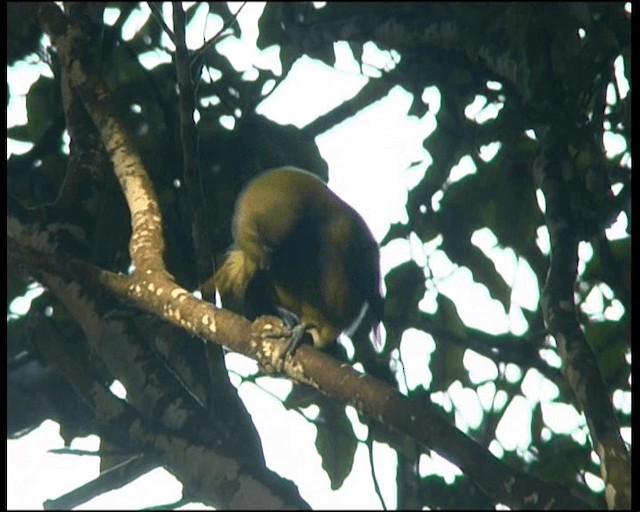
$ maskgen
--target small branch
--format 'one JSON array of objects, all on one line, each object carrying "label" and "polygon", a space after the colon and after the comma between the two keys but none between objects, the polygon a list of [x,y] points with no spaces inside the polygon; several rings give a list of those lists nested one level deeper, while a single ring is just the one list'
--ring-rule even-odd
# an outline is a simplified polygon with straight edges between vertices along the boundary
[{"label": "small branch", "polygon": [[386,504],[382,495],[377,476],[375,471],[375,467],[373,453],[373,437],[370,429],[367,437],[366,442],[368,451],[371,474],[373,484],[376,495],[377,495],[383,510],[388,510]]},{"label": "small branch", "polygon": [[75,489],[55,499],[46,500],[43,504],[44,510],[70,510],[102,494],[124,486],[158,466],[158,462],[156,458],[148,455],[140,455],[129,459],[101,473],[98,477]]},{"label": "small branch", "polygon": [[243,2],[236,13],[233,14],[230,19],[224,22],[223,27],[210,39],[200,48],[193,52],[191,59],[191,69],[195,69],[197,73],[193,73],[193,78],[198,81],[200,72],[202,60],[207,51],[208,51],[216,44],[228,36],[224,33],[232,24],[237,22],[237,18],[241,11],[246,6],[247,2]]},{"label": "small branch", "polygon": [[[365,108],[388,95],[390,91],[395,84],[391,81],[383,77],[379,79],[372,79],[359,91],[357,95],[348,101],[344,102],[332,110],[320,116],[304,128],[311,136],[316,136],[325,132],[347,119],[354,116]],[[283,77],[287,76],[283,72]],[[269,94],[273,93],[274,88]]]},{"label": "small branch", "polygon": [[147,2],[148,5],[154,17],[165,33],[177,48],[176,37],[174,33],[168,26],[164,20],[163,14],[161,8],[157,6],[157,2]]}]

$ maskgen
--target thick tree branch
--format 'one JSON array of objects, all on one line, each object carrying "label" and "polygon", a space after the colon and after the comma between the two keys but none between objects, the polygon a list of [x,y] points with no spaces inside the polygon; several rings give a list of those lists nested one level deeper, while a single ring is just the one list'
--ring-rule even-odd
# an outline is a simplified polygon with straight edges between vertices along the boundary
[{"label": "thick tree branch", "polygon": [[581,220],[575,218],[577,209],[572,207],[570,190],[573,174],[577,171],[572,166],[562,134],[547,128],[541,142],[541,151],[535,162],[535,173],[546,200],[545,218],[551,241],[551,261],[546,281],[541,296],[541,303],[546,325],[556,341],[563,364],[562,370],[585,414],[593,442],[593,446],[601,461],[601,474],[605,484],[605,495],[610,509],[629,509],[631,505],[631,472],[629,455],[620,433],[620,429],[612,403],[598,367],[595,356],[587,341],[578,321],[574,296],[574,288],[577,275],[579,234],[577,228]]},{"label": "thick tree branch", "polygon": [[110,157],[131,213],[132,235],[130,246],[131,257],[137,270],[152,271],[164,271],[163,253],[165,244],[164,240],[161,214],[152,184],[145,170],[141,158],[128,136],[124,127],[114,116],[109,92],[104,81],[95,75],[88,73],[82,58],[78,57],[77,42],[82,40],[81,28],[69,23],[63,13],[52,3],[33,3],[28,8],[34,10],[43,29],[51,38],[58,51],[63,66],[68,70],[70,83],[81,97],[87,111],[100,132],[102,141]]}]

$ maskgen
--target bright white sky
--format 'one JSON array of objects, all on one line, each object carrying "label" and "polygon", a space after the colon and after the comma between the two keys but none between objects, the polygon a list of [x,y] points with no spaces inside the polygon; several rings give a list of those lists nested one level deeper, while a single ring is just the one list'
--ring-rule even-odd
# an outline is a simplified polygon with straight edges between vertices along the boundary
[{"label": "bright white sky", "polygon": [[[421,143],[434,130],[441,97],[436,87],[425,89],[422,99],[431,106],[425,117],[406,116],[413,97],[399,86],[392,89],[388,96],[315,139],[330,169],[330,187],[363,215],[378,240],[383,238],[392,222],[407,221],[405,206],[407,194],[428,169],[432,159]],[[255,384],[241,384],[240,391],[262,436],[267,462],[272,469],[296,482],[303,497],[315,508],[381,508],[373,486],[366,446],[359,445],[354,468],[342,489],[332,492],[315,448],[315,428],[297,412],[286,411],[275,397],[284,398],[291,385],[287,380],[264,377]],[[439,239],[423,244],[416,239],[395,241],[381,250],[383,272],[413,257],[420,265],[428,261],[439,291],[455,301],[459,315],[468,326],[494,333],[522,334],[527,328],[520,308],[534,309],[539,298],[538,284],[528,264],[509,249],[500,248],[490,229],[476,231],[472,241],[490,257],[513,290],[511,309],[507,313],[499,302],[491,299],[485,287],[473,282],[469,270],[453,265],[439,247]],[[523,395],[509,404],[491,381],[501,372],[512,382],[521,379],[521,370],[513,365],[496,365],[488,359],[467,350],[464,360],[474,382],[485,382],[477,393],[456,381],[448,390],[433,397],[447,408],[455,407],[457,426],[464,431],[480,423],[484,409],[508,406],[491,448],[498,456],[505,450],[526,451],[530,442],[528,426],[533,408],[540,402],[547,427],[570,434],[581,443],[587,442],[585,419],[572,407],[555,401],[558,390],[534,370],[528,371],[521,385]],[[257,111],[279,123],[302,127],[357,93],[369,80],[394,67],[401,55],[380,51],[372,43],[365,44],[363,74],[345,43],[335,43],[336,68],[305,57],[297,61],[288,77]],[[56,423],[48,421],[26,437],[8,441],[8,509],[41,509],[43,500],[58,496],[98,476],[98,458],[50,454],[46,450],[63,447]],[[120,490],[100,496],[79,508],[91,509],[136,508],[172,502],[180,497],[181,484],[160,468]],[[249,80],[256,68],[280,71],[277,47],[259,51],[255,45],[258,19],[264,3],[248,3],[239,16],[243,38],[228,38],[217,46]],[[429,385],[431,376],[424,366],[436,344],[428,334],[408,331],[403,337],[402,350],[407,386]],[[8,107],[8,126],[26,122],[24,95],[40,73],[51,73],[35,59],[7,70],[12,99]],[[375,470],[388,508],[395,507],[395,454],[387,445],[374,445]],[[222,20],[213,15],[206,17],[206,4],[202,4],[188,31],[190,48],[196,48],[220,29]],[[440,473],[450,482],[460,471],[434,453],[421,459],[421,474]],[[498,109],[479,96],[466,108],[465,115],[479,123],[496,116]],[[604,286],[590,301],[592,311],[612,320],[622,315],[622,305],[616,301],[603,312],[602,298],[612,292]],[[229,369],[241,375],[253,371],[256,363],[236,354],[228,354]],[[451,172],[451,182],[476,171],[470,158],[465,156]],[[627,151],[624,141],[610,133],[604,142],[610,154]],[[98,449],[97,436],[75,440],[71,447],[89,450]],[[425,311],[436,312],[436,290],[433,286],[420,304]],[[610,238],[623,237],[627,220],[623,214],[608,232]],[[126,24],[123,31],[131,36],[149,14],[145,3],[143,15]],[[366,430],[353,410],[347,410],[359,439],[366,439]],[[145,66],[168,60],[168,56],[155,52],[144,57]],[[500,148],[497,143],[483,148],[482,157],[489,161]],[[538,243],[547,252],[549,239],[545,228],[539,230]],[[582,265],[592,256],[589,244],[583,243],[580,249]],[[29,150],[8,140],[7,155]],[[620,407],[630,408],[630,396],[623,394],[616,399]],[[28,308],[28,300],[11,304],[15,313]],[[602,481],[595,475],[587,475],[590,485],[601,489]],[[618,72],[618,85],[625,95],[629,87]],[[114,9],[107,9],[104,20],[113,24]],[[312,418],[316,412],[311,408],[304,413]],[[423,162],[408,170],[411,162]],[[164,17],[171,27],[171,15]],[[630,443],[630,432],[623,433]]]}]

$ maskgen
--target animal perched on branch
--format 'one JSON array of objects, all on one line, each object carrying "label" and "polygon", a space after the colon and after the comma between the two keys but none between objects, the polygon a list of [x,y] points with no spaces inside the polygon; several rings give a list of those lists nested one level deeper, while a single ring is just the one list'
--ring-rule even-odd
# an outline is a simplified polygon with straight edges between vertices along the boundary
[{"label": "animal perched on branch", "polygon": [[225,305],[229,299],[242,301],[245,316],[251,318],[263,314],[279,314],[291,322],[292,318],[301,323],[311,335],[316,348],[328,348],[342,332],[350,334],[367,314],[375,333],[383,312],[383,300],[380,289],[379,248],[361,216],[327,187],[323,181],[309,172],[291,166],[265,172],[248,183],[236,201],[232,227],[234,245],[213,278]]}]

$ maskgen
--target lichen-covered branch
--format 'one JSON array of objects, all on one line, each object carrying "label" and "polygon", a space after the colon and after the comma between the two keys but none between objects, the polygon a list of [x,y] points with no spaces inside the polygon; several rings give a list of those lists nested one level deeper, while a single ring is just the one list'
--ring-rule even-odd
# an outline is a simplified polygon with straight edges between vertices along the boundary
[{"label": "lichen-covered branch", "polygon": [[128,204],[131,215],[132,235],[130,243],[130,250],[133,263],[137,269],[157,271],[164,270],[163,254],[165,245],[162,224],[162,217],[152,183],[146,172],[141,158],[134,146],[125,128],[115,115],[107,86],[101,78],[93,74],[86,68],[81,50],[76,46],[78,42],[83,40],[81,28],[69,22],[62,12],[55,4],[39,2],[28,7],[34,11],[43,29],[51,38],[58,51],[63,67],[67,70],[69,83],[80,96],[86,109],[100,133],[102,141],[108,153]]}]

